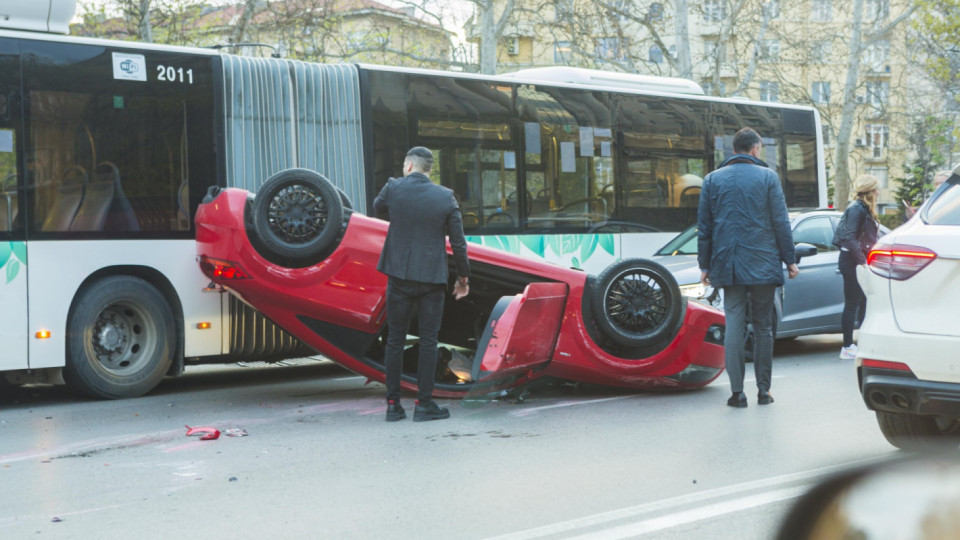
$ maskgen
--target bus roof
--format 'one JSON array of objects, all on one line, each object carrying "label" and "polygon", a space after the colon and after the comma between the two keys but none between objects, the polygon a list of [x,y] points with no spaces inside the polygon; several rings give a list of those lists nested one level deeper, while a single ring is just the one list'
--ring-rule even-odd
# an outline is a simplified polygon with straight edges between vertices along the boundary
[{"label": "bus roof", "polygon": [[46,32],[69,33],[69,24],[73,17],[76,9],[76,0],[33,0],[16,2],[10,1],[4,2],[3,13],[0,17],[0,28],[7,28],[30,31]]},{"label": "bus roof", "polygon": [[501,74],[505,77],[518,78],[548,82],[558,82],[617,88],[699,95],[705,95],[702,87],[691,80],[680,78],[654,76],[562,66],[534,68]]}]

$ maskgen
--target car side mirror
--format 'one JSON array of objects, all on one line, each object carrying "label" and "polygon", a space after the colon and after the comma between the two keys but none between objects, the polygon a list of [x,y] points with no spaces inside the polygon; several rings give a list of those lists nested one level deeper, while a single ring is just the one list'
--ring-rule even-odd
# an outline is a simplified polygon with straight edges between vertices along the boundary
[{"label": "car side mirror", "polygon": [[803,258],[812,256],[818,253],[818,248],[811,244],[802,242],[795,245],[795,255],[796,263],[799,264],[800,260]]},{"label": "car side mirror", "polygon": [[933,455],[911,456],[905,459],[887,460],[844,472],[829,478],[814,487],[796,502],[781,525],[777,539],[782,540],[808,540],[864,538],[939,538],[956,537],[957,517],[960,512],[960,462],[955,455]]}]

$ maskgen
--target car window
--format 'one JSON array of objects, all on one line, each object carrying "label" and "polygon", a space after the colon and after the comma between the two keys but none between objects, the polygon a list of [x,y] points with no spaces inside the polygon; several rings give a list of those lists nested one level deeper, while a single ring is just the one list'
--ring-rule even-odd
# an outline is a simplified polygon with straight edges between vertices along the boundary
[{"label": "car window", "polygon": [[794,243],[806,243],[816,246],[819,252],[830,251],[834,251],[837,249],[832,243],[834,232],[833,226],[829,217],[813,217],[804,220],[797,225],[793,231],[793,237]]},{"label": "car window", "polygon": [[694,255],[698,254],[698,242],[697,227],[695,226],[682,232],[668,243],[655,254],[667,256],[676,255]]},{"label": "car window", "polygon": [[960,182],[952,181],[957,177],[951,177],[948,181],[947,187],[936,198],[931,201],[927,210],[924,216],[926,222],[935,225],[960,225]]}]

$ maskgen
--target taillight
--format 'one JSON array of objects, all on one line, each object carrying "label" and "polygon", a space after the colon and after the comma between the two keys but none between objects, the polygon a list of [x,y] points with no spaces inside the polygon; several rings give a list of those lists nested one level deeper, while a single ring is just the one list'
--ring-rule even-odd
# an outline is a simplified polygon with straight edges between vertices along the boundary
[{"label": "taillight", "polygon": [[909,367],[905,363],[868,359],[864,358],[862,361],[862,366],[866,367],[893,370],[904,371],[911,371]]},{"label": "taillight", "polygon": [[201,256],[200,261],[200,266],[205,275],[213,279],[227,280],[250,279],[250,277],[240,268],[238,264],[230,261],[221,260],[210,258],[205,256]]},{"label": "taillight", "polygon": [[870,269],[878,275],[895,280],[905,280],[913,276],[937,258],[936,253],[923,247],[896,244],[892,245],[877,244],[868,254],[867,263]]}]

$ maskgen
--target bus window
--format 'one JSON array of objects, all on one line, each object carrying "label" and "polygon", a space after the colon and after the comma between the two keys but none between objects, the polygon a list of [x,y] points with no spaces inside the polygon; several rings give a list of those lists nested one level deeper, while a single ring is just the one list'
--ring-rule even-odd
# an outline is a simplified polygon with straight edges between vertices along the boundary
[{"label": "bus window", "polygon": [[690,100],[670,100],[641,96],[621,96],[619,101],[621,113],[619,121],[622,143],[620,159],[623,164],[619,182],[623,204],[621,214],[624,221],[640,224],[651,230],[669,232],[682,230],[696,220],[696,214],[703,177],[706,173],[706,108],[702,103]]},{"label": "bus window", "polygon": [[566,232],[586,231],[604,225],[616,211],[616,199],[614,161],[615,149],[609,97],[603,93],[557,88],[525,86],[518,88],[518,107],[523,122],[525,175],[530,211],[525,221],[525,228],[535,233],[547,229]]},{"label": "bus window", "polygon": [[[21,198],[18,183],[18,135],[21,117],[18,105],[20,101],[18,97],[20,89],[19,62],[16,42],[0,38],[0,237],[10,240],[12,231],[22,231],[22,219],[18,218]],[[7,261],[0,259],[0,267]]]},{"label": "bus window", "polygon": [[512,86],[480,81],[416,76],[410,76],[408,95],[408,111],[415,131],[411,145],[421,145],[430,148],[436,154],[432,180],[454,190],[461,208],[465,232],[499,234],[519,231],[522,202],[518,193],[516,149],[509,120],[512,109]]},{"label": "bus window", "polygon": [[[216,182],[214,155],[212,70],[211,59],[181,54],[140,51],[136,54],[121,53],[98,46],[41,42],[23,42],[24,86],[28,96],[26,152],[33,157],[35,174],[26,188],[32,192],[30,234],[99,234],[125,236],[140,233],[189,237],[192,224],[192,208],[205,186]],[[123,58],[125,71],[118,68],[118,58]]]}]

